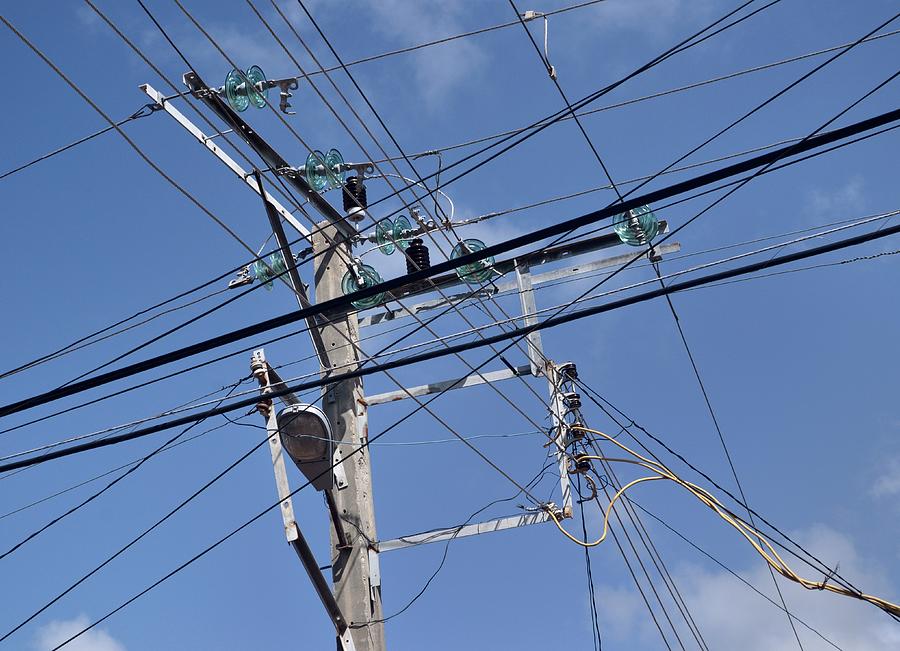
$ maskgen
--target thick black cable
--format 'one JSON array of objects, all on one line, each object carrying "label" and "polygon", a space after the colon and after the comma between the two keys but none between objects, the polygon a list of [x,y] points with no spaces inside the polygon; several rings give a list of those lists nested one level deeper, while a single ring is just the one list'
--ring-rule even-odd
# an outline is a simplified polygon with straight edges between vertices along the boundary
[{"label": "thick black cable", "polygon": [[439,263],[427,269],[393,279],[372,287],[273,318],[87,379],[0,407],[0,416],[9,415],[182,359],[319,314],[326,314],[345,309],[351,302],[390,291],[473,262],[488,256],[509,251],[561,233],[566,233],[633,208],[662,200],[777,161],[786,156],[805,152],[862,132],[900,120],[900,108],[802,141],[651,192],[587,214],[533,231],[487,247],[482,251],[465,255],[457,259]]},{"label": "thick black cable", "polygon": [[[503,332],[481,339],[423,353],[275,390],[268,395],[274,398],[290,393],[328,385],[338,381],[343,381],[487,346],[502,341],[525,337],[531,333],[643,302],[669,294],[817,256],[879,239],[900,233],[900,224],[890,227],[770,259],[702,276],[593,307],[557,315],[530,325]],[[98,441],[94,441],[0,465],[0,473],[97,448],[121,443],[208,417],[254,405],[259,398],[251,397],[225,406],[190,415]],[[488,358],[490,362],[515,344],[509,344],[498,353]]]},{"label": "thick black cable", "polygon": [[[23,423],[19,425],[0,430],[0,434],[23,428],[59,415],[100,402],[209,365],[306,332],[306,327],[267,340],[211,359],[132,386],[122,390],[107,394]],[[894,125],[850,140],[765,170],[762,174],[768,174],[810,159],[900,128],[900,125]],[[785,274],[854,262],[856,258],[834,263],[828,263],[734,280],[701,287],[695,289],[705,289],[731,283],[748,281],[771,276]],[[654,209],[658,213],[663,210],[708,194],[746,181],[750,177],[744,177],[663,205]],[[480,287],[475,287],[468,292],[456,297],[460,303],[480,291]],[[448,308],[426,322],[426,326],[449,312]],[[387,347],[369,357],[373,360],[382,354]],[[586,236],[609,227],[602,227],[583,234]],[[406,336],[410,336],[421,330],[423,326],[418,326]],[[389,346],[393,346],[402,341],[404,336],[393,341]],[[313,359],[315,354],[307,358]]]},{"label": "thick black cable", "polygon": [[[61,643],[50,651],[56,651],[81,635],[104,621],[207,554],[272,511],[280,507],[283,500],[292,497],[309,486],[318,478],[332,471],[338,465],[346,462],[356,454],[366,449],[373,443],[409,419],[446,393],[454,388],[454,384],[443,389],[424,402],[419,402],[415,408],[380,432],[366,439],[364,443],[348,452],[339,460],[313,478],[306,481],[275,503],[269,506],[174,569],[100,618],[96,620]],[[280,397],[280,393],[276,391],[265,394],[268,400]],[[489,362],[485,361],[478,368],[483,367]],[[462,382],[464,378],[460,378],[456,384]],[[247,455],[253,452],[252,448]],[[261,442],[266,443],[267,438]]]},{"label": "thick black cable", "polygon": [[[665,56],[670,55],[677,52],[676,51],[684,51],[682,50],[678,50],[676,49],[682,46],[683,46],[698,35],[710,29],[714,26],[720,22],[721,22],[735,13],[747,5],[754,1],[755,0],[749,0],[749,1],[745,3],[732,12],[730,12],[723,17],[713,23],[709,26],[698,32],[693,36],[686,39],[673,48],[669,51],[663,55],[660,56]],[[144,10],[154,23],[160,30],[176,51],[187,64],[190,65],[187,61],[187,60],[181,52],[175,45],[168,36],[165,31],[158,22],[155,18],[144,5],[140,0],[138,0],[139,3]],[[773,0],[773,2],[771,2],[767,5],[761,9],[759,9],[748,15],[728,25],[715,32],[712,34],[708,35],[702,39],[683,48],[683,49],[687,49],[687,47],[692,47],[702,41],[734,25],[739,23],[748,18],[759,11],[766,8],[775,2],[780,1],[778,0]],[[608,87],[603,91],[600,92],[608,92],[613,87]],[[652,64],[655,65],[665,59],[661,59],[658,61]],[[96,12],[98,10],[90,4],[92,3],[87,3],[93,7]],[[638,74],[638,72],[631,74],[631,76],[634,76],[634,74]],[[484,149],[486,150],[495,145],[491,145],[490,147]],[[103,19],[106,20],[104,16],[100,14]],[[529,134],[531,135],[526,136],[526,138],[529,137],[534,134]],[[475,169],[473,169],[466,173],[469,173]],[[500,141],[502,142],[496,144],[500,144],[504,141]],[[624,79],[623,81],[620,83],[624,83]],[[93,372],[93,371],[88,371],[90,372],[88,373]],[[98,369],[94,369],[94,372],[96,370]],[[460,162],[464,162],[462,161],[457,161]],[[593,101],[593,98],[592,100],[589,101]],[[107,22],[109,22],[108,19]],[[126,41],[127,43],[127,38]]]}]

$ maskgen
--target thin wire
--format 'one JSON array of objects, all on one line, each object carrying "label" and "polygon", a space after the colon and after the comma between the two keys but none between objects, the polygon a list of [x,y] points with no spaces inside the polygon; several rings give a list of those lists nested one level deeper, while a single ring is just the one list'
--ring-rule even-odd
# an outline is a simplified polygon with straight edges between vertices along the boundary
[{"label": "thin wire", "polygon": [[[164,449],[172,445],[192,429],[202,423],[206,419],[200,419],[187,426],[143,458],[139,462],[128,469],[99,490],[93,493],[77,504],[71,507],[59,515],[54,517],[14,544],[4,552],[0,553],[0,560],[4,559],[70,515],[78,511],[108,491],[125,478],[135,472],[146,462],[158,454]],[[229,390],[219,401],[220,406],[240,384],[242,380],[233,384]],[[1,642],[4,638],[0,638]]]},{"label": "thin wire", "polygon": [[[696,37],[696,35],[684,41],[677,46],[673,48],[671,48],[669,52],[662,55],[650,63],[631,74],[628,78],[635,76],[637,74],[645,69],[654,65],[660,61],[666,56],[668,56],[677,51],[683,51],[684,48],[682,46],[686,43]],[[749,14],[731,23],[708,35],[699,40],[692,43],[687,47],[692,47],[697,44],[731,27],[748,18],[754,14]],[[705,31],[707,31],[713,26],[721,22],[726,18],[732,15],[741,8],[740,6],[737,10],[733,11],[713,23],[708,27],[704,29],[697,33],[697,35],[701,34]],[[608,92],[611,88],[615,87],[615,83],[614,85],[608,87],[601,92]],[[476,167],[472,167],[467,173],[470,173],[476,169]],[[748,2],[753,0],[747,0],[749,1],[741,6],[743,7],[750,3]],[[623,78],[619,83],[623,83],[627,78]],[[504,150],[505,151],[515,145],[511,145]],[[677,49],[680,47],[682,47],[682,50]],[[480,165],[487,161],[483,161]],[[758,11],[753,13],[758,13]]]},{"label": "thin wire", "polygon": [[[448,556],[450,545],[457,537],[464,527],[470,523],[473,519],[489,508],[497,504],[512,501],[522,494],[521,490],[508,497],[495,500],[473,512],[464,522],[456,526],[454,533],[446,540],[441,559],[438,565],[417,593],[402,607],[388,616],[359,624],[351,624],[350,627],[355,629],[364,628],[377,624],[381,624],[393,619],[407,611],[416,601],[422,597],[444,566]],[[541,478],[543,473],[549,466],[545,466],[526,486],[531,488]],[[441,533],[447,530],[442,528]]]},{"label": "thin wire", "polygon": [[155,104],[150,103],[143,106],[130,116],[70,143],[38,157],[28,162],[6,172],[0,175],[0,180],[4,179],[28,168],[42,161],[46,160],[106,133],[118,127],[120,127],[130,122],[151,115],[160,108]]},{"label": "thin wire", "polygon": [[[641,505],[632,498],[628,498],[629,503],[643,512],[661,524],[678,537],[732,575],[746,586],[780,610],[784,611],[783,606],[761,591],[735,571],[676,529],[667,522]],[[842,648],[829,639],[819,631],[792,613],[788,613],[791,617],[810,631],[814,633],[833,648],[843,651]]]},{"label": "thin wire", "polygon": [[[170,578],[264,516],[268,512],[279,507],[284,498],[282,498],[213,543],[165,575],[143,590],[130,598],[99,619],[93,622],[64,642],[63,645],[106,620],[111,616],[129,605],[154,588]],[[339,463],[344,462],[401,423],[448,391],[449,387],[437,394],[386,429],[367,440],[363,444],[346,454]],[[895,227],[878,232],[872,237],[883,237],[896,231],[900,233],[900,229]],[[311,480],[306,482],[298,488],[290,493],[291,496],[310,485]],[[792,258],[809,254],[809,252],[802,252],[784,256]],[[495,354],[482,363],[482,367],[498,355]],[[269,395],[276,397],[279,392],[276,391]]]},{"label": "thin wire", "polygon": [[[619,426],[646,452],[659,462],[659,457],[654,453],[638,438],[634,434],[629,427],[634,426],[663,448],[730,498],[741,507],[748,508],[740,499],[666,443],[616,406],[582,379],[573,380],[586,391],[588,398]],[[786,534],[757,511],[753,510],[753,515],[765,524],[806,556],[801,556],[776,542],[799,560],[815,570],[825,573],[829,573],[835,579],[842,582],[845,586],[852,589],[857,589],[838,572],[829,568],[825,563]],[[604,403],[617,413],[628,422],[623,425],[607,408]],[[812,559],[820,565],[818,567],[806,559]]]},{"label": "thin wire", "polygon": [[[15,633],[91,577],[124,553],[186,506],[268,442],[268,434],[243,454],[160,518],[103,561],[67,587],[7,632],[0,639],[0,643]],[[264,427],[231,421],[232,424],[236,424],[263,429]],[[79,633],[54,648],[59,649],[80,634]]]},{"label": "thin wire", "polygon": [[[584,547],[585,570],[589,595],[589,601],[592,625],[592,641],[595,651],[599,651],[602,647],[602,638],[599,625],[595,590],[589,548]],[[582,506],[580,510],[580,516],[583,535],[587,540],[587,530],[585,514],[585,510]],[[575,474],[578,493],[581,494],[581,478],[580,474]]]},{"label": "thin wire", "polygon": [[[846,43],[772,62],[737,71],[720,76],[678,87],[576,113],[579,118],[686,91],[728,80],[745,75],[818,56],[842,49],[853,43]],[[459,143],[430,149],[410,156],[415,157],[446,152],[479,144],[503,137],[514,136],[529,130],[534,126],[529,126],[501,132]],[[895,30],[882,34],[874,35],[863,40],[862,43],[869,43],[900,34],[900,30]],[[571,115],[560,118],[560,122],[571,119]],[[514,21],[511,25],[519,24]],[[380,160],[376,162],[387,162]]]},{"label": "thin wire", "polygon": [[[706,405],[739,493],[743,502],[749,504],[723,433],[717,416],[713,407],[692,351],[688,343],[682,324],[671,297],[666,294],[666,301],[670,312],[673,318],[680,338]],[[786,601],[772,566],[766,563],[773,584],[786,613],[788,612]],[[799,648],[803,651],[803,645],[792,617],[787,613],[788,621]],[[660,285],[664,288],[665,284],[662,278],[659,265],[654,263],[653,267]],[[751,525],[756,529],[756,524],[748,505],[748,513]]]},{"label": "thin wire", "polygon": [[[369,56],[345,63],[346,68],[365,63],[374,61],[397,55],[411,52],[456,40],[497,30],[517,25],[517,20],[478,29],[463,33],[391,51]],[[542,14],[548,16],[556,15],[597,4],[607,0],[589,0],[587,1],[545,12]],[[301,71],[301,80],[315,75],[324,74],[340,70],[342,66],[333,66],[322,70],[309,72]]]},{"label": "thin wire", "polygon": [[180,184],[158,166],[105,112],[51,60],[26,37],[4,16],[0,15],[0,19],[22,42],[63,80],[73,90],[117,131],[129,145],[149,166],[193,204],[214,221],[252,255],[256,254],[232,229],[213,213]]}]

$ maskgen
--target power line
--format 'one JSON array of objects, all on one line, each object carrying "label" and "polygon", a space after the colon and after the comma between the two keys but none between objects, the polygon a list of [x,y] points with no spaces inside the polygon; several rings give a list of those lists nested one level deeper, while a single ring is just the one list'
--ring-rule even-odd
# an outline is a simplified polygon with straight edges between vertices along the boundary
[{"label": "power line", "polygon": [[[664,520],[638,503],[632,498],[628,498],[630,503],[655,520],[696,550],[711,560],[757,594],[761,596],[778,609],[786,611],[783,606],[761,591],[735,571],[691,540]],[[792,613],[788,613],[791,617],[810,631],[814,633],[824,641],[836,649],[843,651],[840,647],[816,629]]]},{"label": "power line", "polygon": [[[308,73],[302,72],[302,79],[312,75],[325,74],[339,70],[344,66],[349,67],[390,57],[397,55],[411,52],[460,39],[469,37],[517,25],[519,21],[511,21],[502,24],[481,28],[467,32],[439,39],[366,57],[345,63],[341,66],[335,66]],[[607,0],[589,0],[542,13],[547,17],[598,4]]]},{"label": "power line", "polygon": [[[372,444],[436,400],[454,387],[443,389],[424,402],[417,401],[417,406],[411,411],[380,432],[366,439],[364,443],[350,451],[315,478],[306,481],[288,495],[281,498],[275,505],[268,507],[157,581],[145,589],[58,645],[52,651],[56,651],[122,609],[185,568],[261,518],[270,511],[279,506],[283,500],[293,496],[308,486],[320,476],[332,470]],[[90,572],[77,582],[55,597],[50,602],[6,634],[0,640],[4,639],[31,620],[118,556],[198,495],[207,489],[210,485],[229,472],[239,463],[267,441],[268,436],[216,476],[151,527]],[[503,474],[522,492],[529,496],[529,491],[507,475]],[[272,399],[279,397],[278,392],[269,392],[266,397]]]},{"label": "power line", "polygon": [[[695,287],[724,280],[828,253],[900,233],[899,225],[800,251],[691,279],[600,305],[550,317],[540,322],[506,331],[481,339],[380,364],[346,372],[336,377],[329,377],[272,391],[268,396],[274,398],[290,393],[332,384],[338,379],[343,381],[487,346],[502,341],[524,337],[532,332],[553,327]],[[257,398],[248,398],[225,406],[177,419],[99,441],[94,441],[51,452],[35,457],[0,465],[0,473],[93,449],[131,440],[188,423],[198,419],[229,412],[256,404]],[[490,362],[515,344],[509,344],[486,360]]]},{"label": "power line", "polygon": [[[656,62],[651,62],[646,69],[648,69],[657,63],[664,59],[660,58],[664,56],[673,54],[693,46],[712,36],[741,22],[747,18],[754,14],[752,14],[742,17],[744,18],[739,19],[711,34],[696,42],[686,46],[684,45],[687,43],[697,36],[710,29],[714,26],[723,21],[738,11],[745,6],[749,4],[755,0],[749,0],[749,1],[745,3],[732,12],[730,12],[718,20],[713,23],[709,26],[698,32],[693,36],[689,37],[689,38],[684,40],[676,46],[663,55],[662,56],[657,58],[659,60],[653,60]],[[157,73],[165,79],[165,77],[159,69],[154,66],[153,65],[136,47],[131,41],[127,39],[115,25],[111,23],[111,21],[101,12],[99,10],[96,6],[92,5],[94,4],[88,0],[85,0],[89,7],[95,11],[103,20],[109,24],[112,29],[133,49],[149,64]],[[161,27],[155,19],[149,12],[143,4],[144,3],[138,3],[141,4],[143,9],[159,28],[162,29]],[[164,31],[163,33],[164,35],[180,54],[180,51],[174,45],[165,33]],[[643,70],[639,70],[634,73],[627,78],[629,78],[634,76]],[[601,91],[601,94],[605,92],[607,92],[613,87],[606,87],[608,88],[603,91]],[[174,184],[174,180],[173,182],[169,177],[165,177],[169,182]],[[176,185],[176,187],[182,191],[184,194],[184,190],[181,187]],[[206,117],[201,114],[201,118],[202,116],[208,123],[209,121],[205,118]],[[157,168],[155,168],[158,172],[163,173]],[[249,247],[245,244],[244,245],[246,249],[247,247],[250,251]],[[81,93],[83,97],[87,97],[82,93]],[[172,84],[168,80],[166,81],[172,85]],[[623,79],[620,83],[624,83]],[[207,210],[206,212],[212,216]],[[32,46],[32,50],[33,49],[37,50]],[[46,61],[50,62],[49,61],[44,57]],[[70,85],[74,85],[70,82],[69,81]],[[474,170],[470,170],[470,172],[475,170],[473,169]],[[141,153],[139,149],[138,151],[140,153]],[[196,203],[197,203],[195,199],[194,201]],[[120,133],[122,132],[119,129]],[[221,132],[218,133],[221,135]],[[124,138],[124,132],[122,135],[123,135]],[[182,58],[184,58],[183,56],[182,54]],[[289,124],[288,127],[290,129]],[[226,140],[227,142],[227,138],[226,136]],[[132,146],[134,146],[133,144],[132,142]],[[464,161],[460,161],[458,162],[462,162]],[[200,205],[199,203],[196,205]],[[199,207],[203,208],[202,206]],[[752,12],[755,13],[757,12]],[[20,37],[21,39],[21,34]],[[88,99],[90,98],[85,98]],[[282,120],[283,122],[283,117]],[[531,136],[526,136],[529,137]],[[299,208],[299,203],[298,206]],[[257,258],[258,260],[258,255]]]},{"label": "power line", "polygon": [[[127,606],[154,588],[181,571],[261,518],[267,513],[281,504],[279,500],[192,557],[91,624],[64,642],[57,649]],[[750,266],[763,268],[815,255],[838,248],[844,248],[849,240],[787,255]],[[410,417],[420,409],[429,404],[449,390],[449,388],[440,392],[386,429],[372,437],[364,444],[344,455],[342,463],[367,446],[370,442],[374,442]],[[861,236],[866,241],[900,232],[900,225]],[[685,283],[670,285],[666,291],[677,291],[680,285],[696,285],[698,279]],[[309,485],[312,481],[307,481],[291,493],[292,496]],[[716,276],[732,277],[737,270],[730,270]],[[538,329],[543,324],[539,323],[524,329],[530,331]],[[273,391],[268,397],[275,398],[281,396],[281,391]],[[231,411],[242,407],[233,405],[221,412]],[[284,392],[298,391],[301,387],[289,387]],[[485,345],[482,341],[478,341],[471,347],[477,347]],[[572,314],[556,318],[572,320]],[[496,354],[481,364],[482,367],[497,355]],[[660,295],[661,290],[654,290],[653,295]],[[503,333],[501,337],[508,338],[509,333]],[[449,354],[445,351],[437,351],[441,354]],[[861,238],[850,238],[855,241]]]},{"label": "power line", "polygon": [[[825,48],[780,60],[736,71],[723,75],[681,86],[618,102],[589,110],[582,111],[575,113],[579,118],[679,93],[743,76],[748,74],[778,67],[846,48],[853,44],[851,42]],[[456,150],[507,136],[515,136],[534,127],[530,126],[500,132],[459,143],[435,148],[412,154],[413,158]],[[900,34],[900,30],[894,30],[883,34],[878,34],[864,39],[861,43],[869,43]],[[568,115],[558,120],[562,122],[573,118]],[[518,24],[512,21],[511,25]]]},{"label": "power line", "polygon": [[[33,620],[61,599],[124,553],[182,509],[260,448],[267,443],[268,434],[252,447],[185,499],[180,502],[160,518],[99,564],[69,585],[62,591],[45,603],[30,615],[0,637],[0,643],[9,637]],[[245,426],[266,429],[261,426],[236,423]],[[73,637],[56,647],[58,649],[68,643]]]},{"label": "power line", "polygon": [[900,119],[900,108],[821,135],[809,137],[799,143],[716,170],[581,216],[545,227],[487,247],[482,251],[468,254],[454,260],[439,263],[426,270],[421,270],[350,294],[320,303],[310,308],[302,309],[249,326],[90,378],[0,407],[0,416],[7,415],[89,389],[175,361],[316,315],[345,308],[351,302],[400,287],[476,261],[484,257],[515,249],[560,233],[566,233],[631,208],[661,200],[779,160],[787,155],[794,155]]},{"label": "power line", "polygon": [[56,149],[8,171],[0,175],[0,180],[4,179],[28,168],[36,164],[66,151],[137,119],[149,116],[161,108],[156,104],[150,103],[143,106],[128,117],[118,121],[108,126]]},{"label": "power line", "polygon": [[[739,505],[752,511],[754,516],[758,518],[807,557],[800,556],[793,550],[775,541],[772,541],[813,569],[824,573],[840,582],[846,587],[855,589],[837,570],[829,568],[826,564],[759,513],[742,503],[740,499],[705,472],[693,464],[682,455],[624,412],[580,378],[574,381],[587,392],[588,398],[628,434],[643,449],[657,460],[660,458],[653,452],[630,431],[629,426],[634,426],[667,451],[734,501]],[[623,424],[602,404],[605,403],[622,417],[627,420],[628,424]],[[808,557],[819,563],[818,567],[809,561]]]},{"label": "power line", "polygon": [[[808,241],[881,220],[885,220],[899,213],[899,209],[854,220],[842,220],[834,223],[839,225],[828,230],[820,230],[804,236],[735,255],[674,272],[663,276],[664,280],[677,277],[771,251],[779,251],[787,246]],[[66,443],[93,437],[123,429],[184,411],[194,409],[216,403],[217,399],[204,402],[197,402],[219,391],[215,391],[177,407],[161,412],[156,415],[128,422],[33,449],[1,457],[0,461],[53,447],[57,447]],[[600,298],[654,283],[654,280],[644,280],[603,293],[584,296],[572,302],[547,307],[537,311],[536,315],[553,312],[562,307]],[[382,358],[436,343],[440,340],[432,340],[418,343],[399,348],[392,348],[406,337],[402,337],[384,346],[380,351],[361,360],[364,364]],[[0,430],[0,434],[8,432],[85,405],[93,404],[96,399],[41,418],[4,430]],[[311,372],[307,374],[287,378],[284,382],[295,382],[311,377],[318,376],[318,372]],[[471,333],[471,329],[442,336],[443,340],[448,341]],[[234,353],[229,353],[227,357],[254,349],[272,342],[270,341],[250,347]],[[784,236],[782,235],[753,239],[748,243],[753,243]],[[256,393],[255,388],[233,395],[237,397]],[[740,243],[710,250],[715,251],[742,245],[746,243]],[[503,324],[493,323],[477,328],[481,330]],[[366,339],[382,336],[387,333],[382,332],[377,334],[369,335]],[[814,229],[802,229],[788,234],[807,232]],[[511,317],[505,323],[517,322],[518,317]],[[867,259],[879,256],[864,256],[858,259]],[[571,278],[556,284],[575,281]],[[293,336],[303,330],[283,336]],[[277,368],[284,368],[290,364],[282,364]],[[699,255],[706,252],[697,252],[689,255]],[[152,381],[166,378],[171,376],[165,376]],[[314,355],[303,359],[313,359]],[[142,385],[125,390],[129,391]],[[579,278],[592,277],[588,275]],[[386,332],[392,332],[398,328]]]},{"label": "power line", "polygon": [[[102,488],[39,527],[0,554],[0,561],[19,549],[53,526],[87,505],[108,491],[125,478],[138,470],[144,463],[175,443],[192,429],[202,423],[206,419],[199,419],[187,426],[143,458],[120,475],[108,483]],[[243,380],[233,384],[227,393],[220,399],[219,404],[225,401]]]}]

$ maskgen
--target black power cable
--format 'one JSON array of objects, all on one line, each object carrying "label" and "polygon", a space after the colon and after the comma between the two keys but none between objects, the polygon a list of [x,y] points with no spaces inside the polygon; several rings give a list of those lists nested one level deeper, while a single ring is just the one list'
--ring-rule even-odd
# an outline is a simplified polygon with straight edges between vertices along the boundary
[{"label": "black power cable", "polygon": [[[532,332],[557,326],[678,292],[828,253],[900,233],[900,225],[890,227],[774,258],[702,276],[593,307],[554,316],[533,324],[506,331],[478,340],[463,343],[411,356],[276,390],[267,395],[273,398],[292,393],[410,365],[486,346],[503,341],[525,337]],[[225,406],[186,416],[101,440],[89,442],[0,465],[0,473],[82,452],[139,438],[211,416],[229,412],[256,404],[259,398],[251,397]],[[476,368],[480,368],[514,346],[515,341],[494,354]]]},{"label": "black power cable", "polygon": [[474,262],[487,256],[503,253],[562,233],[566,233],[633,208],[671,197],[765,165],[769,166],[787,156],[805,152],[872,129],[900,120],[900,108],[805,140],[648,193],[605,208],[492,245],[479,252],[467,254],[457,259],[438,263],[428,269],[405,275],[365,289],[239,329],[90,378],[5,405],[0,406],[0,417],[12,414],[170,363],[270,330],[316,315],[332,313],[346,308],[354,301],[395,290],[401,287]]}]

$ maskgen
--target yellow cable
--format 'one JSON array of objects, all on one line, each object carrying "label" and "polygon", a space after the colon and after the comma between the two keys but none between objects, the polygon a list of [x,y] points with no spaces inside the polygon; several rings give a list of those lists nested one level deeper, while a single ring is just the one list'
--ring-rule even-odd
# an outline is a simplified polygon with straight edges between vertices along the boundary
[{"label": "yellow cable", "polygon": [[810,590],[824,590],[866,601],[895,616],[900,616],[900,606],[875,596],[854,591],[825,581],[817,582],[801,577],[793,571],[761,532],[732,513],[713,495],[701,487],[680,478],[662,463],[646,458],[612,437],[600,431],[578,426],[572,428],[600,436],[638,460],[591,455],[579,455],[579,459],[632,464],[649,470],[654,474],[633,480],[626,484],[614,494],[604,512],[602,534],[596,541],[583,541],[566,531],[553,510],[547,511],[558,529],[570,540],[584,547],[597,546],[605,540],[609,530],[608,525],[610,513],[616,502],[631,488],[637,484],[650,481],[669,480],[679,485],[696,497],[741,534],[764,560],[778,573]]}]

